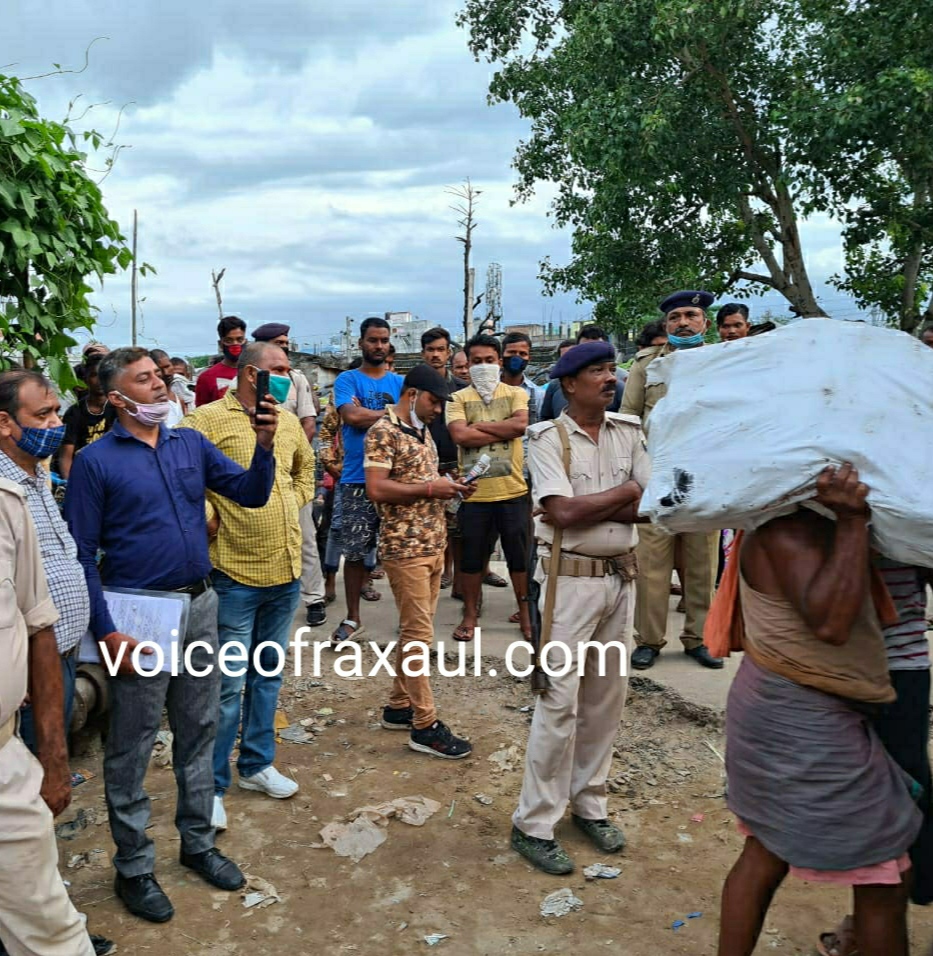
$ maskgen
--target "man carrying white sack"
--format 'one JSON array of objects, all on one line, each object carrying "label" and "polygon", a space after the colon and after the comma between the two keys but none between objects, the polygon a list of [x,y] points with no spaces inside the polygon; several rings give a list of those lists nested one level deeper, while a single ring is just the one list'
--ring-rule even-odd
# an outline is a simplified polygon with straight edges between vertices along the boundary
[{"label": "man carrying white sack", "polygon": [[[631,658],[632,667],[641,670],[651,668],[665,645],[670,601],[670,589],[676,542],[680,541],[684,560],[685,578],[683,585],[686,620],[680,639],[686,654],[704,667],[723,668],[723,660],[711,656],[702,639],[706,618],[714,591],[718,559],[719,532],[672,535],[653,525],[642,525],[637,550],[640,572],[637,584],[635,626],[637,647]],[[668,392],[665,384],[647,384],[647,369],[652,362],[677,350],[701,347],[709,324],[706,311],[715,298],[709,292],[689,290],[674,292],[660,304],[669,337],[666,344],[647,349],[633,362],[619,412],[640,417],[645,434],[649,432],[651,411]]]}]

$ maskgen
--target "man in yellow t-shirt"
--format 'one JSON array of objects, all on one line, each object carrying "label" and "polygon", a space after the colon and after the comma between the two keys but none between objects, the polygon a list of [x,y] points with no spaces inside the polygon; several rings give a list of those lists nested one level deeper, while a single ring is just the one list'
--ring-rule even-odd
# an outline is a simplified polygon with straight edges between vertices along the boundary
[{"label": "man in yellow t-shirt", "polygon": [[520,611],[521,628],[526,638],[530,637],[530,623],[526,600],[529,521],[528,489],[523,476],[524,458],[521,439],[528,425],[528,399],[524,389],[501,383],[502,350],[498,339],[481,333],[467,344],[471,385],[454,393],[447,409],[447,421],[451,437],[459,447],[460,473],[464,477],[483,454],[492,459],[487,476],[479,479],[475,494],[461,506],[463,618],[453,635],[455,640],[471,641],[478,619],[482,576],[489,552],[489,542],[499,535]]}]

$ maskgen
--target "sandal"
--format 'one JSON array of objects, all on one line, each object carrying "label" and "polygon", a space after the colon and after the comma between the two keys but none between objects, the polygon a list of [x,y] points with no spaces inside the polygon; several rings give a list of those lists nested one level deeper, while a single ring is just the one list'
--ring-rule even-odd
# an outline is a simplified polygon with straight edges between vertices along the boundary
[{"label": "sandal", "polygon": [[854,922],[852,916],[846,916],[834,931],[821,934],[817,946],[817,950],[820,956],[858,956],[854,931]]},{"label": "sandal", "polygon": [[452,576],[444,574],[442,574],[440,581],[440,588],[445,589],[450,588],[452,584]]},{"label": "sandal", "polygon": [[514,624],[520,624],[521,621],[520,612],[514,612],[509,618],[509,623]]},{"label": "sandal", "polygon": [[382,594],[375,589],[371,584],[368,584],[362,588],[360,595],[363,600],[370,602],[375,602],[381,600]]},{"label": "sandal", "polygon": [[482,583],[485,585],[500,588],[504,588],[509,586],[509,582],[497,574],[490,572],[484,576]]},{"label": "sandal", "polygon": [[385,576],[385,572],[383,568],[377,566],[370,573],[370,578],[373,580],[382,580]]},{"label": "sandal", "polygon": [[473,640],[474,634],[474,628],[468,627],[460,623],[455,629],[452,635],[452,639],[459,642],[469,642]]},{"label": "sandal", "polygon": [[336,593],[332,594],[325,594],[325,604],[330,605],[336,601]]},{"label": "sandal", "polygon": [[365,633],[365,627],[358,623],[350,619],[344,619],[331,636],[331,643],[335,645],[343,642],[355,640],[360,636]]}]

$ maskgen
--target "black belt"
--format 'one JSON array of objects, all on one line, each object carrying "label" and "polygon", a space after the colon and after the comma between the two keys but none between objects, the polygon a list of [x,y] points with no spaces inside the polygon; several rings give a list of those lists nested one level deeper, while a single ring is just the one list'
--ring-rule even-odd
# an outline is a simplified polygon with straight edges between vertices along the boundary
[{"label": "black belt", "polygon": [[205,577],[193,585],[172,589],[176,593],[188,594],[193,597],[197,597],[213,587],[210,577]]}]

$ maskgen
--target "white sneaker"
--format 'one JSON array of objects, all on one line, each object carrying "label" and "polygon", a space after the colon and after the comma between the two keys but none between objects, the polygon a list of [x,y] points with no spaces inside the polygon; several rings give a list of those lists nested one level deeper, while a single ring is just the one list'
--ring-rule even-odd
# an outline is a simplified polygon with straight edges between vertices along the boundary
[{"label": "white sneaker", "polygon": [[285,799],[294,795],[299,789],[298,783],[291,779],[284,776],[272,766],[261,772],[249,777],[239,777],[239,786],[244,789],[263,792],[269,796],[278,799]]},{"label": "white sneaker", "polygon": [[212,827],[219,831],[225,831],[227,828],[227,819],[222,796],[215,795],[213,799],[213,807],[211,821]]}]

